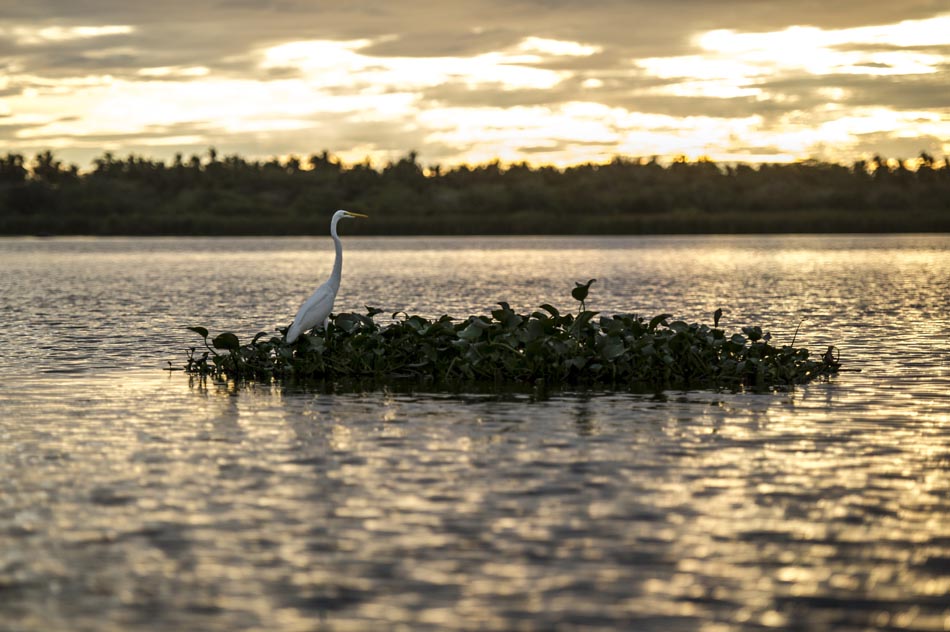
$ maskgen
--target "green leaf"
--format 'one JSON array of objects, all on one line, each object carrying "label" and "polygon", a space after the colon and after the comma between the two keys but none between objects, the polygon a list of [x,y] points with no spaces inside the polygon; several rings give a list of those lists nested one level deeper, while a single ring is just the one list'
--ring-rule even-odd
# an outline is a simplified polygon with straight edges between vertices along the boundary
[{"label": "green leaf", "polygon": [[238,337],[234,334],[230,332],[223,332],[214,338],[212,342],[212,346],[217,349],[222,349],[232,351],[237,351],[240,347],[240,343]]},{"label": "green leaf", "polygon": [[427,321],[421,317],[416,315],[407,318],[405,322],[415,331],[420,333],[426,331],[429,325]]},{"label": "green leaf", "polygon": [[688,324],[683,321],[674,321],[668,325],[669,329],[677,333],[689,331],[690,328]]},{"label": "green leaf", "polygon": [[757,326],[748,326],[741,329],[748,337],[750,341],[755,342],[762,338],[762,331],[761,327]]},{"label": "green leaf", "polygon": [[528,342],[542,337],[545,333],[544,323],[536,319],[533,319],[528,321],[525,327],[520,331],[519,338],[524,342]]},{"label": "green leaf", "polygon": [[476,319],[463,329],[458,332],[458,337],[464,340],[471,341],[477,340],[482,334],[484,327],[475,323],[482,323]]},{"label": "green leaf", "polygon": [[205,327],[195,326],[197,327],[188,327],[188,330],[192,331],[198,334],[204,338],[208,338],[209,332]]},{"label": "green leaf", "polygon": [[623,354],[625,350],[623,340],[618,337],[610,336],[605,338],[601,351],[601,353],[606,360],[612,360]]},{"label": "green leaf", "polygon": [[338,314],[333,321],[335,325],[348,333],[353,331],[358,326],[360,321],[355,315],[348,313]]},{"label": "green leaf", "polygon": [[666,320],[672,316],[669,314],[661,314],[656,316],[650,320],[648,327],[649,330],[655,330],[658,325],[663,324],[665,325]]},{"label": "green leaf", "polygon": [[577,317],[573,324],[574,329],[577,331],[586,326],[599,312],[589,311],[582,311]]},{"label": "green leaf", "polygon": [[303,348],[312,349],[322,353],[326,347],[326,341],[320,336],[315,335],[303,334],[301,338]]}]

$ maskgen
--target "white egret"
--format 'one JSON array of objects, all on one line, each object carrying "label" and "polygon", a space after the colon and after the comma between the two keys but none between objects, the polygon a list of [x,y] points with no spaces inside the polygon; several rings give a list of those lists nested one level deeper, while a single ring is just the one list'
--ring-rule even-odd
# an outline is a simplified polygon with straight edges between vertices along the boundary
[{"label": "white egret", "polygon": [[364,214],[341,210],[337,210],[332,217],[330,227],[330,234],[335,243],[336,256],[331,274],[327,281],[317,288],[314,292],[301,306],[287,332],[286,339],[288,343],[293,343],[301,333],[321,324],[325,326],[334,304],[335,298],[340,286],[342,271],[342,243],[337,233],[337,225],[340,220],[346,218],[367,218]]}]

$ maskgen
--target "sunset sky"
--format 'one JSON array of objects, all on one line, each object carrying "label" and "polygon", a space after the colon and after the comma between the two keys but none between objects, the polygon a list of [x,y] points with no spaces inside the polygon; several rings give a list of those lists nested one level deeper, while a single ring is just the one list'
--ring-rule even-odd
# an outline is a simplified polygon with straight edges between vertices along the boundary
[{"label": "sunset sky", "polygon": [[423,164],[481,163],[494,159],[563,165],[610,160],[614,156],[709,156],[716,160],[755,162],[815,158],[847,163],[874,154],[911,159],[924,150],[940,158],[950,153],[950,11],[946,0],[813,0],[791,1],[727,0],[545,0],[413,1],[198,0],[35,0],[4,3],[0,16],[0,151],[32,155],[47,148],[82,167],[106,151],[169,159],[177,152],[206,154],[208,147],[253,158],[310,154],[326,149],[349,163],[369,158],[380,163],[416,149]]}]

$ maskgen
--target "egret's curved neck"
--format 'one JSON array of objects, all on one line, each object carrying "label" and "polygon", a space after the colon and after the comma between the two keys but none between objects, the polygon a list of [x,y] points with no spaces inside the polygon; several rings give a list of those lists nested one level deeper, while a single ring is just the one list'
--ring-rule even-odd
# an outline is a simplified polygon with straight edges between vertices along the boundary
[{"label": "egret's curved neck", "polygon": [[330,234],[335,243],[335,248],[336,254],[333,269],[329,281],[339,287],[342,274],[342,262],[343,258],[342,243],[337,232],[337,228],[338,218],[334,218],[331,224]]}]

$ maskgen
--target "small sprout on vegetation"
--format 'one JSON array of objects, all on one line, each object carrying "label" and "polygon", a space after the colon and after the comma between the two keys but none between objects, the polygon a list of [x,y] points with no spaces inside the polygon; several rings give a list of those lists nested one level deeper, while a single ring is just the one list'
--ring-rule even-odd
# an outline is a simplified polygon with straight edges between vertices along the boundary
[{"label": "small sprout on vegetation", "polygon": [[581,312],[586,310],[586,304],[585,302],[589,292],[591,284],[595,283],[597,279],[591,279],[585,284],[575,282],[575,288],[571,290],[572,297],[581,303],[580,310]]}]

